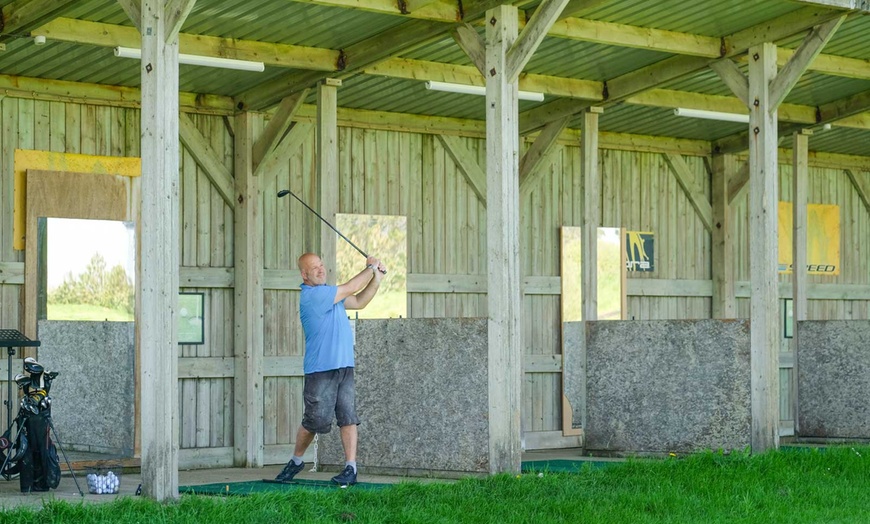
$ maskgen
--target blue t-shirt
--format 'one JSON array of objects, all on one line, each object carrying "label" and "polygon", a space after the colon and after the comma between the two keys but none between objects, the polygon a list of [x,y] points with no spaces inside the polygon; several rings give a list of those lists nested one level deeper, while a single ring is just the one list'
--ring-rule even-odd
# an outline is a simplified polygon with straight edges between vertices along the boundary
[{"label": "blue t-shirt", "polygon": [[338,287],[329,285],[310,286],[303,283],[301,287],[300,304],[300,318],[305,336],[305,350],[303,369],[305,374],[333,370],[346,367],[354,367],[353,338],[343,300],[334,304]]}]

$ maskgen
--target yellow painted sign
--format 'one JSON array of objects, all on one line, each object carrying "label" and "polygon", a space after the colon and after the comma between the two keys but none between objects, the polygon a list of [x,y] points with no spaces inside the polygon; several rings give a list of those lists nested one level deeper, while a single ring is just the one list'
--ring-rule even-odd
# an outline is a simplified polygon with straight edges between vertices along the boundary
[{"label": "yellow painted sign", "polygon": [[16,149],[14,153],[14,173],[13,248],[17,250],[25,250],[26,173],[28,169],[36,170],[115,175],[134,177],[140,176],[141,170],[141,159],[137,157],[121,157],[103,156],[69,153]]},{"label": "yellow painted sign", "polygon": [[[840,210],[838,205],[807,204],[807,274],[826,275],[839,275],[841,267],[840,256]],[[791,202],[779,202],[778,213],[779,240],[778,259],[779,273],[791,273],[793,257],[793,208]]]}]

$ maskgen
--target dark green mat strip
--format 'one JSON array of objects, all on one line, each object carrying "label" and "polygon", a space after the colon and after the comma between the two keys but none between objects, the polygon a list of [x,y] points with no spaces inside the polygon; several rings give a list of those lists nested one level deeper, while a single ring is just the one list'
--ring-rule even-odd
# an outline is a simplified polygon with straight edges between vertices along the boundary
[{"label": "dark green mat strip", "polygon": [[560,459],[558,460],[526,461],[522,463],[521,469],[523,473],[542,472],[562,472],[573,473],[580,472],[585,468],[591,468],[596,469],[622,463],[618,461],[571,460]]},{"label": "dark green mat strip", "polygon": [[[248,495],[254,493],[279,492],[295,489],[341,489],[331,481],[325,480],[312,480],[298,479],[290,483],[279,483],[263,480],[240,482],[217,483],[200,485],[180,486],[179,493],[206,495]],[[599,468],[620,463],[609,461],[575,460],[545,460],[522,462],[522,472],[527,473],[549,472],[553,473],[560,472],[576,473],[581,471],[585,468]],[[389,486],[392,484],[366,483],[358,483],[348,489],[381,489]]]},{"label": "dark green mat strip", "polygon": [[[220,483],[185,486],[179,486],[179,493],[207,495],[248,495],[254,493],[279,492],[295,489],[342,489],[331,481],[309,480],[300,479],[290,483],[283,483],[267,482],[262,480],[242,482]],[[381,489],[390,485],[389,484],[359,483],[347,489]]]}]

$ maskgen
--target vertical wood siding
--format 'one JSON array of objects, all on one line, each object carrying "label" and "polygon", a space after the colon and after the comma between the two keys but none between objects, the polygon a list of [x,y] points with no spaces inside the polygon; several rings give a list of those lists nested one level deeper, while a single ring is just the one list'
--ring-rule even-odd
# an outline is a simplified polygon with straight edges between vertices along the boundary
[{"label": "vertical wood siding", "polygon": [[[339,130],[339,209],[341,213],[399,215],[407,216],[409,286],[408,315],[412,317],[486,317],[488,305],[485,290],[447,282],[463,275],[486,277],[486,208],[435,135],[344,127]],[[287,161],[261,176],[264,222],[264,363],[264,443],[284,453],[293,443],[301,415],[303,335],[298,319],[298,255],[319,249],[321,222],[295,200],[274,198],[278,190],[288,188],[312,206],[318,203],[313,126]],[[654,232],[656,272],[630,274],[628,278],[703,281],[711,279],[710,236],[661,154],[603,149],[600,155],[603,226]],[[536,363],[561,353],[559,276],[560,226],[581,226],[582,179],[579,146],[560,144],[539,167],[539,178],[521,197],[520,237],[522,278],[535,283],[523,296],[523,340],[526,363]],[[20,148],[116,156],[139,155],[139,112],[134,109],[8,98],[0,99],[0,264],[21,264],[24,253],[12,250],[12,150]],[[179,346],[181,358],[210,373],[183,375],[179,382],[179,444],[183,449],[226,448],[233,445],[232,361],[233,355],[233,289],[226,281],[182,289],[206,294],[206,344]],[[233,213],[185,148],[181,146],[181,262],[184,269],[233,268]],[[870,217],[842,169],[810,168],[810,202],[838,204],[841,208],[842,274],[836,277],[810,277],[810,283],[870,284]],[[557,431],[561,429],[561,372],[533,366],[524,374],[522,420],[524,431]],[[630,296],[627,318],[644,319],[709,318],[711,308],[710,297]],[[233,138],[225,120],[220,116],[189,115],[225,167],[233,169]],[[869,300],[814,300],[810,302],[809,318],[868,318]],[[0,271],[0,327],[21,327],[21,284]],[[737,280],[748,280],[747,227],[745,195],[733,202]],[[686,157],[691,172],[709,200],[711,179],[703,158]],[[483,168],[486,156],[484,139],[458,138]],[[790,201],[791,167],[783,164],[780,177],[782,200]],[[738,300],[739,315],[748,317],[748,299]],[[0,383],[0,399],[5,400],[5,383]]]}]

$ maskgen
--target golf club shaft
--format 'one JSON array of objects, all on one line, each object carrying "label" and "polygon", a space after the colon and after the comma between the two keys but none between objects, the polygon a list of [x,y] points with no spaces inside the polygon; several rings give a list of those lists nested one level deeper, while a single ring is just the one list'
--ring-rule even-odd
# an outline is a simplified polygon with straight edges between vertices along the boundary
[{"label": "golf club shaft", "polygon": [[277,193],[278,199],[288,194],[292,196],[334,231],[354,248],[362,255],[368,259],[368,255],[345,236],[330,223],[326,220],[291,191],[285,188]]}]

